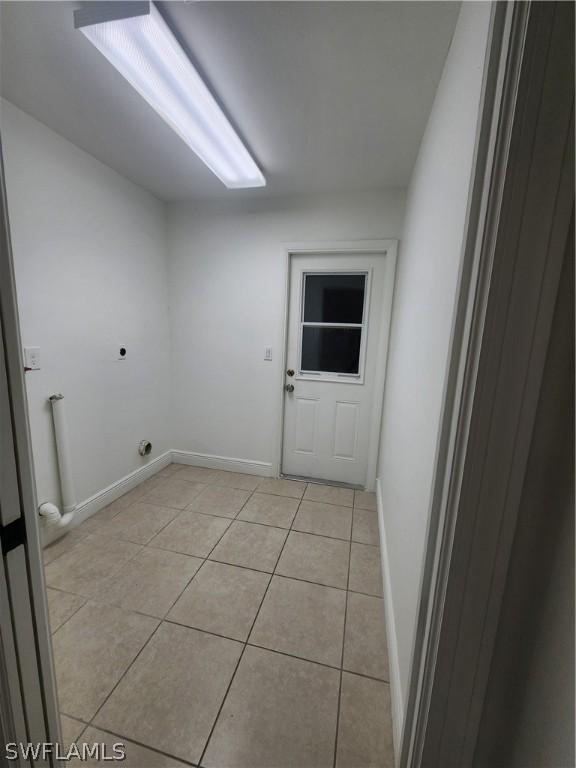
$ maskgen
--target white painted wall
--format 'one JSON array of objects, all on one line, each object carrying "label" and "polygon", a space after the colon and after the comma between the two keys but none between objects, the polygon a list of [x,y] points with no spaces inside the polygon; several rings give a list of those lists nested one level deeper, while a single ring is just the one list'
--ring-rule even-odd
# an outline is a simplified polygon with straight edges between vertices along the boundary
[{"label": "white painted wall", "polygon": [[[145,437],[153,442],[152,458],[171,448],[169,367],[170,363],[166,255],[166,220],[164,206],[156,199],[4,100],[0,115],[6,172],[9,210],[23,345],[40,346],[42,370],[26,374],[33,449],[39,501],[60,501],[51,412],[46,398],[55,392],[63,392],[67,402],[72,459],[78,501],[84,500],[147,462],[137,454],[138,442]],[[129,352],[126,361],[115,361],[117,347],[125,343]]]},{"label": "white painted wall", "polygon": [[[145,463],[135,451],[141,438],[153,441],[153,458],[169,448],[262,462],[261,471],[276,467],[280,438],[280,378],[286,273],[285,242],[397,238],[401,230],[405,196],[402,190],[356,195],[207,204],[204,209],[182,204],[166,208],[155,199],[6,101],[0,110],[23,345],[40,346],[43,370],[27,373],[26,378],[39,501],[60,501],[53,428],[47,396],[60,390],[66,396],[77,498],[80,503]],[[118,345],[127,344],[127,361],[115,360]],[[264,346],[273,345],[273,362],[263,360]],[[170,294],[167,287],[168,265],[170,270]]]},{"label": "white painted wall", "polygon": [[[381,194],[253,201],[233,205],[215,204],[198,209],[185,204],[170,207],[170,297],[174,363],[174,443],[179,449],[225,457],[259,461],[272,465],[277,461],[280,437],[281,374],[286,272],[285,243],[388,238],[400,236],[404,206],[404,191],[393,190]],[[264,362],[264,346],[273,346],[273,362]]]},{"label": "white painted wall", "polygon": [[406,214],[398,262],[384,404],[379,466],[379,482],[387,552],[388,622],[392,628],[390,655],[396,735],[401,731],[410,672],[436,451],[461,257],[490,11],[490,3],[463,3],[408,192]]}]

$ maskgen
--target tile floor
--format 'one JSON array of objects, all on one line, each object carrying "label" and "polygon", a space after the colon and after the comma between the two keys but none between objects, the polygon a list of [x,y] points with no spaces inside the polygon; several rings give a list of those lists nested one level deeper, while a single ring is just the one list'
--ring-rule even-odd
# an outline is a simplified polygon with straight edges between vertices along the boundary
[{"label": "tile floor", "polygon": [[64,742],[125,742],[129,768],[155,768],[193,765],[208,768],[355,768],[393,765],[389,689],[375,495],[336,487],[267,478],[172,464],[104,509],[45,550],[45,565]]}]

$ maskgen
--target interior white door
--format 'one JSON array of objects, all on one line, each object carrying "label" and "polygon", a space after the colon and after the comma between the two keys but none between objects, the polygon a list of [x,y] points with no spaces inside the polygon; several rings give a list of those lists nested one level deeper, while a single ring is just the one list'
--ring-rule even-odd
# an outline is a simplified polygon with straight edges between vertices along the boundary
[{"label": "interior white door", "polygon": [[299,254],[291,256],[290,263],[282,470],[282,474],[365,486],[369,454],[375,418],[373,412],[378,364],[382,367],[382,333],[387,334],[392,291],[384,282],[393,278],[389,255],[383,254]]}]

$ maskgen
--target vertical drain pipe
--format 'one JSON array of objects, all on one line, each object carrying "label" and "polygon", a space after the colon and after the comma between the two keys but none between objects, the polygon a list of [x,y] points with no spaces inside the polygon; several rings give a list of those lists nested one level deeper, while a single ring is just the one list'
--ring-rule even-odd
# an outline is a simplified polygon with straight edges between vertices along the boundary
[{"label": "vertical drain pipe", "polygon": [[63,506],[63,513],[73,512],[77,505],[74,486],[68,436],[68,431],[64,397],[62,394],[54,394],[49,399],[52,409],[59,471]]},{"label": "vertical drain pipe", "polygon": [[67,525],[72,519],[77,504],[74,486],[65,407],[63,394],[54,394],[49,398],[52,408],[60,483],[63,508],[63,514],[58,510],[57,506],[49,502],[40,505],[39,512],[49,525],[60,527]]}]

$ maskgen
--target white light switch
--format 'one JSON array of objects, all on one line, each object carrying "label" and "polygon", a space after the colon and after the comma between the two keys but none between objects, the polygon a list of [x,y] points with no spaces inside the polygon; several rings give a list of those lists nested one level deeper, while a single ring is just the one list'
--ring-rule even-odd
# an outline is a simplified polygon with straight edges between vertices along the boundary
[{"label": "white light switch", "polygon": [[40,361],[40,347],[24,347],[24,363],[26,368],[30,370],[38,370],[41,368]]},{"label": "white light switch", "polygon": [[264,358],[265,361],[272,361],[272,347],[265,347],[265,351]]}]

